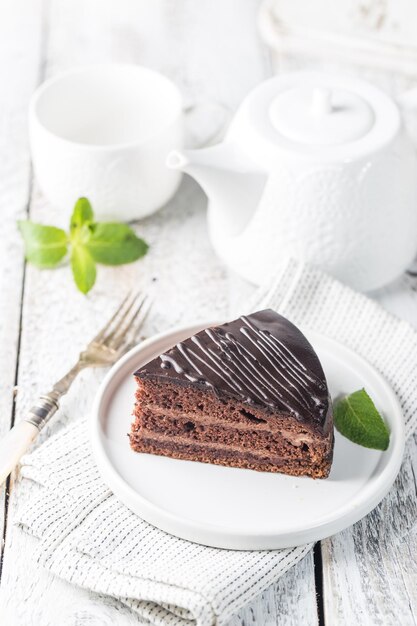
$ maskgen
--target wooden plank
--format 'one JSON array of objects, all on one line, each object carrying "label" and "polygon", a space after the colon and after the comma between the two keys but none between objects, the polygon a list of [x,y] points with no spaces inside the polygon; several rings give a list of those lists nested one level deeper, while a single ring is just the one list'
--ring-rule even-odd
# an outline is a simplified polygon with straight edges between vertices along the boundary
[{"label": "wooden plank", "polygon": [[[20,325],[20,312],[24,266],[22,249],[15,221],[26,216],[29,199],[31,174],[26,127],[28,99],[38,80],[40,61],[42,22],[42,0],[35,0],[29,4],[23,0],[0,2],[0,82],[2,86],[0,97],[0,308],[0,436],[4,435],[11,426],[14,405],[13,390],[15,382]],[[3,526],[5,514],[5,490],[0,487],[0,537],[3,537]]]},{"label": "wooden plank", "polygon": [[326,623],[337,626],[348,624],[392,626],[399,624],[409,626],[417,624],[417,569],[416,565],[417,543],[416,521],[417,509],[416,485],[417,465],[417,441],[415,437],[408,448],[401,472],[392,491],[377,508],[361,522],[323,543],[324,601]]},{"label": "wooden plank", "polygon": [[[198,186],[186,178],[179,194],[163,211],[137,225],[137,230],[151,243],[151,253],[143,261],[123,269],[101,268],[97,285],[92,295],[85,298],[73,288],[68,267],[53,271],[40,271],[28,266],[24,303],[19,382],[22,389],[16,410],[19,418],[36,395],[49,387],[76,357],[80,347],[106,318],[129,286],[147,285],[152,277],[157,278],[158,297],[146,333],[200,318],[217,318],[226,315],[229,283],[225,271],[213,255],[207,236],[205,218],[205,198]],[[183,1],[181,8],[165,0],[149,4],[144,1],[80,0],[64,3],[51,0],[45,64],[46,76],[72,65],[106,61],[140,62],[164,71],[181,85],[188,104],[203,100],[221,102],[233,109],[243,96],[268,70],[267,60],[259,46],[254,26],[257,4],[255,0],[239,6],[239,21],[235,20],[237,5],[231,0],[220,3]],[[118,624],[131,624],[131,616],[111,599],[101,600],[94,594],[73,588],[38,569],[31,559],[35,542],[12,525],[16,504],[30,496],[31,486],[18,484],[11,500],[0,605],[10,624],[18,616],[18,624],[54,624],[57,617],[71,624],[82,615],[84,620],[110,623],[110,615],[117,616]],[[233,620],[233,625],[248,623],[250,615],[274,623],[278,615],[285,616],[285,624],[297,624],[299,616],[307,626],[317,624],[314,609],[315,598],[312,555]],[[85,372],[73,387],[50,431],[88,410],[103,372]],[[31,218],[39,221],[62,224],[64,219],[35,191],[31,205]],[[212,131],[216,122],[202,112],[197,129],[197,140]],[[216,32],[216,46],[211,45]]]}]

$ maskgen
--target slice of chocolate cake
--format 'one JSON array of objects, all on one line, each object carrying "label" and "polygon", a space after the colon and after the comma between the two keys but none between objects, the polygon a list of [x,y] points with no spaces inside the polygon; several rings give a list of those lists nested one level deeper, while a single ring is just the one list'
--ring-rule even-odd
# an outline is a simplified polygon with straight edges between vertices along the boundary
[{"label": "slice of chocolate cake", "polygon": [[176,345],[134,372],[138,385],[130,442],[134,451],[242,468],[321,478],[327,477],[331,467],[333,451],[333,421],[331,403],[324,373],[315,351],[301,332],[289,321],[270,309],[245,316],[226,324],[206,329]]}]

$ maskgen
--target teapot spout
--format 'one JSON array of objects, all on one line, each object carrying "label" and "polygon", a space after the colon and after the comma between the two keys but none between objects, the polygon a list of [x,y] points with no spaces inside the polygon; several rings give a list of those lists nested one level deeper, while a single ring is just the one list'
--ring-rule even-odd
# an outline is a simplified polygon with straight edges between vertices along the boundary
[{"label": "teapot spout", "polygon": [[188,174],[198,182],[208,196],[210,203],[210,222],[218,228],[222,228],[228,236],[237,235],[243,230],[258,206],[266,181],[266,174],[257,167],[231,143],[226,142],[207,148],[195,150],[173,151],[167,157],[167,167],[180,170]]}]

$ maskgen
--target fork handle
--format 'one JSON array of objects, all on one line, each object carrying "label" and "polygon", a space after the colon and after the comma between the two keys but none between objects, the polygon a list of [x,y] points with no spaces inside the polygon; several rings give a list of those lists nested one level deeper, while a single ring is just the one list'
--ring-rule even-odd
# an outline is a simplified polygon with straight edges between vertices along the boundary
[{"label": "fork handle", "polygon": [[0,442],[0,485],[4,482],[37,437],[40,431],[45,424],[58,409],[58,401],[53,398],[50,394],[40,397],[37,403],[30,410],[26,418],[15,425]]},{"label": "fork handle", "polygon": [[0,485],[4,482],[19,462],[21,458],[27,451],[39,433],[39,429],[35,425],[30,422],[23,420],[13,427],[0,442]]}]

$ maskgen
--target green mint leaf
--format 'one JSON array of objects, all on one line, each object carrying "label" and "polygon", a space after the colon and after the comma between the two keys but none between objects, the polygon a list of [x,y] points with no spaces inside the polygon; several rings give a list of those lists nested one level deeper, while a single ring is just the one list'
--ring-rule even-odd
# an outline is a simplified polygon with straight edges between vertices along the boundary
[{"label": "green mint leaf", "polygon": [[71,232],[79,228],[85,224],[93,223],[94,218],[94,214],[90,203],[87,198],[81,197],[77,201],[74,207],[70,222],[70,228]]},{"label": "green mint leaf", "polygon": [[51,226],[47,226],[27,221],[18,221],[18,226],[25,244],[25,255],[27,260],[40,268],[51,268],[57,265],[67,253],[68,247],[68,241],[67,236],[64,230]]},{"label": "green mint leaf", "polygon": [[71,245],[75,246],[80,245],[85,245],[89,240],[91,236],[92,223],[85,223],[74,228],[70,232],[70,239]]},{"label": "green mint leaf", "polygon": [[17,222],[25,244],[26,259],[41,268],[55,267],[71,248],[70,260],[73,276],[78,289],[85,294],[93,287],[96,279],[96,262],[108,265],[119,265],[135,261],[145,255],[148,249],[147,243],[138,237],[130,227],[122,223],[94,223],[94,214],[88,198],[81,197],[76,201],[70,222],[70,234],[65,233],[62,229],[51,226],[45,226],[27,221]]},{"label": "green mint leaf", "polygon": [[133,230],[128,225],[120,223],[104,222],[102,223],[97,223],[91,226],[91,234],[85,245],[96,262],[107,265],[118,265],[133,262],[145,255],[148,249],[148,244],[142,239],[137,237]]},{"label": "green mint leaf", "polygon": [[72,246],[71,255],[71,266],[74,280],[79,290],[84,294],[88,293],[95,283],[96,277],[96,268],[94,260],[85,246],[80,245]]},{"label": "green mint leaf", "polygon": [[389,431],[383,419],[364,388],[340,399],[335,401],[334,408],[334,418],[335,426],[339,432],[351,441],[365,447],[381,450],[386,450],[389,445]]}]

